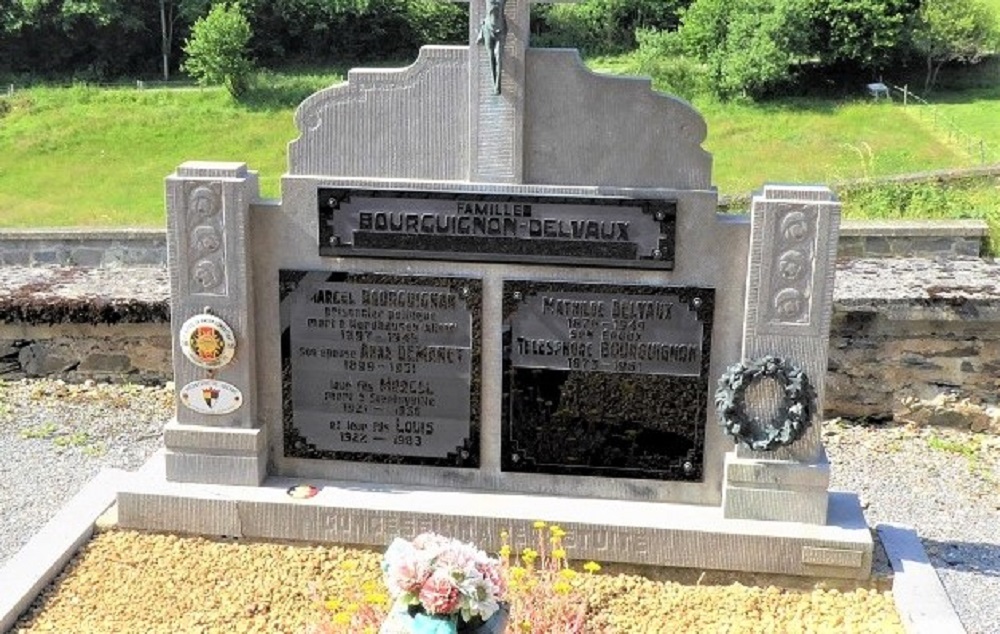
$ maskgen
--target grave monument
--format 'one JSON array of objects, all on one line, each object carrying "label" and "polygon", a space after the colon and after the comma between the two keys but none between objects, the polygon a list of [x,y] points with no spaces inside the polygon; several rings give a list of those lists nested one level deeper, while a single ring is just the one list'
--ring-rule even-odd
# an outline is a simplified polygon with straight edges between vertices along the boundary
[{"label": "grave monument", "polygon": [[576,51],[528,47],[528,0],[472,0],[468,46],[425,46],[412,67],[350,71],[347,81],[309,96],[299,107],[280,201],[260,200],[256,174],[241,163],[187,162],[167,179],[177,408],[165,431],[165,448],[118,497],[123,526],[222,535],[380,545],[430,529],[489,547],[508,529],[517,543],[539,518],[563,525],[573,557],[628,563],[846,578],[868,577],[873,545],[855,495],[828,491],[829,469],[819,433],[839,207],[827,187],[765,185],[748,216],[718,215],[703,118],[683,101],[653,92],[647,79],[602,76],[585,69]]}]

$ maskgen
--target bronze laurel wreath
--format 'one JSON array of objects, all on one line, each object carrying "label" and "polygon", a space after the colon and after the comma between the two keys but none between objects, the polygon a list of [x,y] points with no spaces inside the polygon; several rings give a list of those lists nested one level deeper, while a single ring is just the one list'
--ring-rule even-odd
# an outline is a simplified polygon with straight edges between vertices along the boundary
[{"label": "bronze laurel wreath", "polygon": [[[815,392],[804,371],[780,358],[767,356],[761,358],[735,364],[729,367],[719,380],[719,386],[715,395],[715,403],[720,422],[728,434],[747,447],[756,451],[771,451],[779,447],[788,445],[799,439],[810,425],[815,406]],[[784,392],[784,397],[778,412],[773,419],[766,421],[748,415],[745,402],[746,391],[753,382],[760,378],[771,378],[778,382]]]}]

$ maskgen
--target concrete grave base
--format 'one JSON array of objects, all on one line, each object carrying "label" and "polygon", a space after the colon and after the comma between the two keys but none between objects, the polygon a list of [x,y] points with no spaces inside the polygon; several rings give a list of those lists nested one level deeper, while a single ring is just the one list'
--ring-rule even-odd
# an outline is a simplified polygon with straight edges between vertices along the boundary
[{"label": "concrete grave base", "polygon": [[570,533],[565,543],[572,559],[846,579],[867,579],[871,573],[873,542],[855,494],[830,493],[827,525],[724,518],[722,507],[662,503],[437,490],[427,488],[342,481],[311,481],[321,491],[311,499],[293,499],[286,492],[303,481],[269,476],[260,487],[167,482],[163,454],[156,454],[137,477],[119,490],[119,525],[129,528],[173,531],[247,538],[303,540],[384,547],[395,537],[410,537],[429,529],[488,547],[499,547],[501,531],[507,530],[515,548],[535,543],[533,524],[537,519],[557,524]]}]

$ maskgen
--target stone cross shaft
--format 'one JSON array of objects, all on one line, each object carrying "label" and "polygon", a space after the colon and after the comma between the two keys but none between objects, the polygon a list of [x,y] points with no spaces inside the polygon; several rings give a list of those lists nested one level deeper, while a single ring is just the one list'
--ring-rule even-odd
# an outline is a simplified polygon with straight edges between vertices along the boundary
[{"label": "stone cross shaft", "polygon": [[530,5],[534,2],[578,2],[581,0],[507,0],[503,5],[505,9],[506,34],[502,54],[502,73],[499,79],[500,94],[496,94],[489,52],[486,47],[478,42],[482,26],[492,0],[450,0],[470,3],[469,20],[470,160],[469,181],[477,182],[523,183],[523,159],[522,144],[525,95],[525,64],[530,32]]}]

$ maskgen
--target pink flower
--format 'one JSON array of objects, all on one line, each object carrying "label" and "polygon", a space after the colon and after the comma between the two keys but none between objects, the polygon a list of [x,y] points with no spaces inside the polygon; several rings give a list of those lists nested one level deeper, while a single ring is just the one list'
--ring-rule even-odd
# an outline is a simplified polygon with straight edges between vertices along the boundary
[{"label": "pink flower", "polygon": [[424,608],[429,614],[440,615],[451,614],[458,610],[460,597],[458,588],[453,578],[446,570],[438,569],[425,581],[419,593],[419,599]]},{"label": "pink flower", "polygon": [[494,562],[488,560],[484,562],[480,561],[476,563],[476,569],[491,586],[494,592],[498,598],[502,598],[506,594],[507,590],[506,581],[501,573],[499,565]]},{"label": "pink flower", "polygon": [[431,571],[424,562],[416,560],[401,560],[393,563],[389,569],[389,577],[393,585],[399,590],[403,592],[416,594],[427,579],[429,578]]}]

